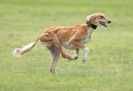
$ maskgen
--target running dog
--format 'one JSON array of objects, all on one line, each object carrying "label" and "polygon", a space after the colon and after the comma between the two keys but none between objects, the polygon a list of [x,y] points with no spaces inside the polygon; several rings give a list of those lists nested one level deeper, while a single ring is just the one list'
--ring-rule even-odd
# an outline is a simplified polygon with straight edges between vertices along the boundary
[{"label": "running dog", "polygon": [[[107,24],[111,23],[111,22],[104,14],[100,13],[93,13],[95,14],[88,15],[86,18],[86,23],[68,27],[63,27],[63,26],[47,28],[45,30],[35,41],[21,48],[18,48],[14,49],[13,54],[17,56],[19,56],[29,51],[36,46],[37,43],[40,42],[47,47],[47,48],[50,52],[52,56],[52,63],[50,71],[53,73],[57,72],[56,71],[56,66],[59,59],[60,54],[61,54],[63,58],[70,59],[67,61],[76,60],[78,58],[79,54],[79,49],[83,50],[84,54],[83,59],[82,59],[84,63],[88,60],[89,50],[90,49],[85,46],[85,44],[91,39],[91,35],[93,31],[98,27],[96,26],[102,26],[107,27]],[[67,49],[75,50],[75,54],[73,55],[68,55],[63,51],[62,47],[66,48]]]}]

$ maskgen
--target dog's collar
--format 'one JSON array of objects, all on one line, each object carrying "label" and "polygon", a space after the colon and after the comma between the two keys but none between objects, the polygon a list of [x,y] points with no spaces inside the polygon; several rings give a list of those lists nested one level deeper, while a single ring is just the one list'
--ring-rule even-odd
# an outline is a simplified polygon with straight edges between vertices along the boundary
[{"label": "dog's collar", "polygon": [[93,24],[88,21],[86,21],[87,26],[92,28],[95,29],[97,28],[97,25]]}]

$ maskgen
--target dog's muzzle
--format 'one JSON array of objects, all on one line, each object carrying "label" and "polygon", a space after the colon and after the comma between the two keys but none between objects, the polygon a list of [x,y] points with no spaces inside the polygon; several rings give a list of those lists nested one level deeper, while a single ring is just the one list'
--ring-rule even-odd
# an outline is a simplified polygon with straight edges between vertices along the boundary
[{"label": "dog's muzzle", "polygon": [[99,23],[105,27],[107,27],[106,23],[110,24],[111,22],[109,19],[108,21],[104,22],[106,21],[99,21]]}]

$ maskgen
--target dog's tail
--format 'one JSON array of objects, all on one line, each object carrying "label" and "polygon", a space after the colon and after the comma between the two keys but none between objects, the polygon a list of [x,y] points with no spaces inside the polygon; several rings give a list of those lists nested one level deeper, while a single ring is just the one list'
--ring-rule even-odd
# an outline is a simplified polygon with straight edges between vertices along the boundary
[{"label": "dog's tail", "polygon": [[40,39],[40,37],[36,39],[35,42],[30,43],[23,47],[19,48],[15,48],[13,52],[13,56],[14,55],[18,57],[27,52],[34,48],[36,46]]}]

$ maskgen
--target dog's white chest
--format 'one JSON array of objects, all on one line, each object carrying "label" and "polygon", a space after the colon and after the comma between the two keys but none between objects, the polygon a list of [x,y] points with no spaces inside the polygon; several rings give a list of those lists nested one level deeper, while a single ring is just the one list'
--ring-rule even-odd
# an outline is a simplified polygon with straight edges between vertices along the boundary
[{"label": "dog's white chest", "polygon": [[86,43],[89,42],[90,38],[91,40],[91,34],[93,31],[93,29],[90,29],[90,32],[87,32],[86,36],[81,40],[82,43]]},{"label": "dog's white chest", "polygon": [[83,43],[85,43],[89,42],[89,41],[91,37],[90,36],[86,36],[80,41]]}]

